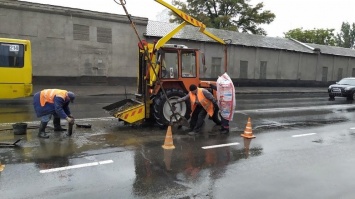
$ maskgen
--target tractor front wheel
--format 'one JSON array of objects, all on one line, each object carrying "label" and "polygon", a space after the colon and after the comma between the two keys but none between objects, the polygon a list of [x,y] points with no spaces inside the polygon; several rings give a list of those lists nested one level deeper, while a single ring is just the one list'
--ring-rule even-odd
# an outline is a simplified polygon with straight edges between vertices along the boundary
[{"label": "tractor front wheel", "polygon": [[[156,122],[159,126],[159,127],[163,128],[169,125],[170,119],[170,117],[173,113],[169,105],[167,100],[168,99],[170,103],[177,102],[177,99],[185,96],[186,94],[183,90],[177,89],[167,89],[165,90],[167,97],[167,98],[164,96],[163,92],[161,92],[155,97],[154,102],[154,117]],[[187,119],[191,118],[190,117],[191,109],[190,105],[190,101],[184,101],[175,105],[176,109],[175,108],[175,113],[179,113],[179,114]],[[179,116],[176,117],[178,118],[172,117],[172,122],[176,122],[176,119],[179,120]]]}]

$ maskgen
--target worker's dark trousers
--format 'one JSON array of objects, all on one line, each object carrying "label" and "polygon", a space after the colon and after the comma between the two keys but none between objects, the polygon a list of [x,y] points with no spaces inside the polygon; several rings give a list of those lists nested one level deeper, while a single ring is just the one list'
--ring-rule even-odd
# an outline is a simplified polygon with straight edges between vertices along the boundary
[{"label": "worker's dark trousers", "polygon": [[193,113],[192,114],[190,122],[190,129],[195,132],[197,133],[200,132],[203,125],[205,121],[204,121],[207,114],[206,110],[201,106],[199,104],[195,109]]},{"label": "worker's dark trousers", "polygon": [[214,112],[213,116],[208,119],[212,119],[216,125],[221,125],[221,120],[219,118],[219,110],[218,106],[214,106]]},{"label": "worker's dark trousers", "polygon": [[229,130],[229,120],[227,120],[222,117],[221,118],[221,125],[222,129],[221,127],[222,130],[225,129]]}]

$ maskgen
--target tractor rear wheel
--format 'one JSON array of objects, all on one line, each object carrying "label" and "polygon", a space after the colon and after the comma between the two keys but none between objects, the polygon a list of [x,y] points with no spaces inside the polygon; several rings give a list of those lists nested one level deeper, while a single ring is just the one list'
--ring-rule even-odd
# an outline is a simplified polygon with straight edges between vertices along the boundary
[{"label": "tractor rear wheel", "polygon": [[[153,112],[155,120],[159,127],[163,128],[169,125],[170,119],[171,114],[172,116],[172,112],[167,100],[168,97],[168,99],[170,103],[176,102],[179,98],[183,97],[187,94],[182,90],[178,89],[166,89],[165,91],[167,96],[167,99],[164,95],[161,91],[156,97],[155,96],[153,108],[154,106],[154,112]],[[191,109],[190,105],[190,101],[182,101],[184,102],[178,103],[174,106],[176,107],[175,113],[179,113],[179,114],[187,119],[191,118],[190,117]],[[172,117],[172,122],[176,121],[176,117]]]}]

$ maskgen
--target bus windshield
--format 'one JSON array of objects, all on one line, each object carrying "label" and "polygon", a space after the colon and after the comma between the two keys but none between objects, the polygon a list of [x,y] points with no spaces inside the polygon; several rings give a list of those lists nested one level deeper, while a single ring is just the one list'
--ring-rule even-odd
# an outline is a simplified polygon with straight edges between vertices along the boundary
[{"label": "bus windshield", "polygon": [[26,97],[31,96],[33,88],[32,81],[32,67],[31,44],[29,40],[14,39],[8,38],[0,38],[0,99],[12,99]]},{"label": "bus windshield", "polygon": [[0,43],[0,67],[23,67],[24,65],[24,45],[22,44],[1,43]]}]

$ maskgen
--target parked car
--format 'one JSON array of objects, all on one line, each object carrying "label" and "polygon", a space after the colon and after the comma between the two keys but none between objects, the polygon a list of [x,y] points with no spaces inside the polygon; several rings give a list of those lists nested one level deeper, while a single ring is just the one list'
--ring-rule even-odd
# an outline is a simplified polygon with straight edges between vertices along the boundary
[{"label": "parked car", "polygon": [[350,77],[348,78],[344,78],[334,84],[330,85],[328,89],[329,98],[332,99],[333,99],[336,97],[345,97],[349,100],[354,100],[355,96],[355,77]]}]

